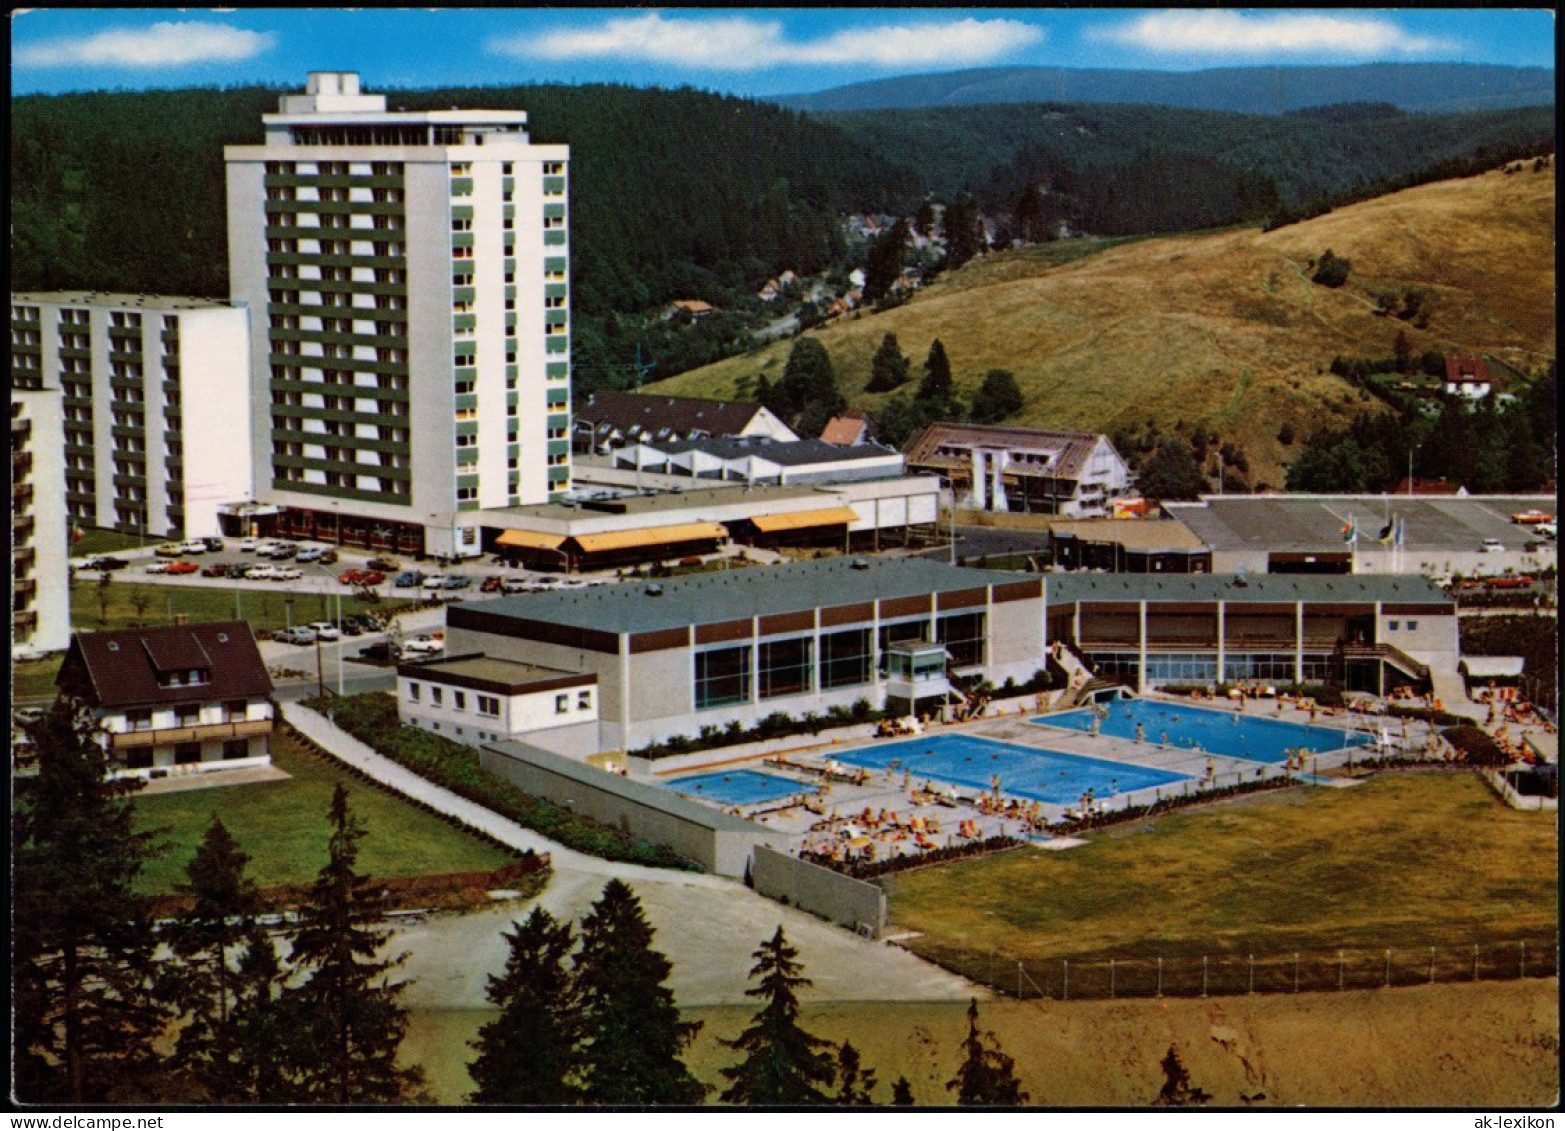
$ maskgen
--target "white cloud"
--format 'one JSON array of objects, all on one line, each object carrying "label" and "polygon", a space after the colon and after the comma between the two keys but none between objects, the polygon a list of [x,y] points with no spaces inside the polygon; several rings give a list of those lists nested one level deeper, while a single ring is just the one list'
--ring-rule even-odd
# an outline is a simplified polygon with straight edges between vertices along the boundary
[{"label": "white cloud", "polygon": [[1392,54],[1424,54],[1456,48],[1450,41],[1415,35],[1390,20],[1364,16],[1325,14],[1283,14],[1253,16],[1226,10],[1181,10],[1148,14],[1124,24],[1093,30],[1092,37],[1161,54],[1266,56],[1329,53],[1368,57]]},{"label": "white cloud", "polygon": [[188,21],[156,23],[141,29],[109,29],[84,38],[50,40],[16,47],[13,60],[17,65],[37,67],[64,66],[100,66],[154,68],[214,62],[234,62],[251,58],[274,46],[276,35],[219,24]]},{"label": "white cloud", "polygon": [[1029,23],[1006,19],[977,20],[970,18],[952,21],[844,29],[814,40],[789,40],[780,22],[759,20],[741,16],[691,19],[649,13],[640,17],[607,19],[600,27],[559,30],[495,39],[488,46],[492,52],[516,57],[549,59],[614,58],[698,69],[749,71],[784,65],[863,65],[890,68],[912,66],[937,67],[966,66],[992,61],[1042,41],[1045,32]]}]

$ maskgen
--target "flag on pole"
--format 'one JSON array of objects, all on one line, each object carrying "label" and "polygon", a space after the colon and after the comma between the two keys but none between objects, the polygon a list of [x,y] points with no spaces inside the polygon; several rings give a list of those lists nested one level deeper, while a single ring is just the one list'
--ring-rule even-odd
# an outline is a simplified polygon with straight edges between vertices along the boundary
[{"label": "flag on pole", "polygon": [[1378,536],[1378,541],[1383,545],[1390,544],[1393,540],[1395,532],[1396,523],[1396,519],[1389,519],[1381,530]]},{"label": "flag on pole", "polygon": [[1344,543],[1350,545],[1356,544],[1358,535],[1355,518],[1351,514],[1347,522],[1343,527],[1341,531]]},{"label": "flag on pole", "polygon": [[1396,528],[1394,532],[1394,543],[1397,548],[1403,547],[1405,542],[1405,519],[1399,516],[1396,521]]},{"label": "flag on pole", "polygon": [[73,527],[72,532],[72,543],[78,543],[84,539],[84,530],[78,525]]}]

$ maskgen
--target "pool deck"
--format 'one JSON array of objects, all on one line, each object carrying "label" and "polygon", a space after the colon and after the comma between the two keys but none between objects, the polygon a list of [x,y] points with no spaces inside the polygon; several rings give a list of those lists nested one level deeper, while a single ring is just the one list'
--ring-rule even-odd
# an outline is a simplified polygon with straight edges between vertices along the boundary
[{"label": "pool deck", "polygon": [[[958,834],[965,821],[980,840],[995,835],[1031,835],[1026,819],[992,804],[982,811],[979,790],[934,782],[931,794],[920,789],[926,782],[901,770],[862,770],[839,761],[848,750],[914,740],[907,738],[868,739],[821,744],[756,758],[743,767],[822,786],[822,792],[807,805],[772,802],[727,809],[792,837],[801,850],[833,846],[867,837],[875,846],[876,857],[917,853],[915,824],[922,826],[927,843],[942,847],[974,838]],[[1042,726],[1028,721],[1040,713],[1024,704],[1021,710],[962,723],[930,726],[925,736],[968,735],[1018,746],[1185,774],[1187,781],[1096,798],[1098,807],[1108,810],[1151,803],[1174,794],[1198,792],[1205,781],[1220,787],[1284,774],[1283,766],[1180,748]],[[1372,755],[1373,746],[1312,756],[1297,779],[1313,785],[1332,780],[1316,776],[1354,759]],[[1247,704],[1247,716],[1311,724],[1309,711],[1264,700]],[[1045,823],[1058,823],[1079,807],[1037,802],[1036,815]],[[1345,713],[1319,712],[1312,725],[1347,731],[1351,720]],[[1144,697],[1222,712],[1237,708],[1224,700],[1192,704],[1188,699],[1155,695]],[[685,768],[680,775],[741,767],[717,750],[710,766]],[[1420,744],[1430,731],[1425,723],[1410,723],[1407,741]],[[1387,720],[1392,736],[1401,739],[1401,721]],[[1355,730],[1364,732],[1362,716]],[[1029,809],[1034,802],[1018,798]]]}]

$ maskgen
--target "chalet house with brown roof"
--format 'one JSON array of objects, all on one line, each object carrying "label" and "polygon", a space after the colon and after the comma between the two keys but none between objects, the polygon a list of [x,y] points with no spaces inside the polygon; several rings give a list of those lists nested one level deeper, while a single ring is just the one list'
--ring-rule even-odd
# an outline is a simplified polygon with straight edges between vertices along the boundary
[{"label": "chalet house with brown roof", "polygon": [[101,740],[121,774],[157,778],[178,774],[264,765],[270,762],[269,740],[274,727],[273,686],[248,623],[235,621],[75,634],[56,681],[62,692],[83,699],[97,714]]},{"label": "chalet house with brown roof", "polygon": [[1474,400],[1479,400],[1489,395],[1493,388],[1493,383],[1485,362],[1481,359],[1473,358],[1447,357],[1444,393]]},{"label": "chalet house with brown roof", "polygon": [[959,505],[982,510],[1042,513],[1077,519],[1111,514],[1113,502],[1132,493],[1132,477],[1128,466],[1105,435],[1073,432],[934,422],[915,435],[906,448],[908,473],[937,473],[953,486]]},{"label": "chalet house with brown roof", "polygon": [[875,423],[868,413],[860,409],[850,407],[830,420],[821,433],[820,440],[832,444],[850,446],[870,443],[876,439],[876,430]]},{"label": "chalet house with brown roof", "polygon": [[714,437],[762,437],[782,441],[796,441],[799,437],[780,418],[760,404],[614,391],[598,391],[574,405],[574,442],[577,452],[605,452],[636,443],[655,443]]}]

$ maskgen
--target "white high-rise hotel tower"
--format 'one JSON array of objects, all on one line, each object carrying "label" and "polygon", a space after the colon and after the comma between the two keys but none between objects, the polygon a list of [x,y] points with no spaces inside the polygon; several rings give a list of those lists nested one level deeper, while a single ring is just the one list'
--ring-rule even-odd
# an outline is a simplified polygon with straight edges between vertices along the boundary
[{"label": "white high-rise hotel tower", "polygon": [[388,112],[384,96],[361,94],[355,73],[311,73],[304,95],[284,95],[277,114],[264,115],[265,144],[226,147],[231,294],[251,310],[252,439],[257,496],[281,508],[279,533],[435,555],[468,556],[479,552],[478,510],[547,501],[570,487],[569,325],[566,146],[531,144],[523,111]]}]

